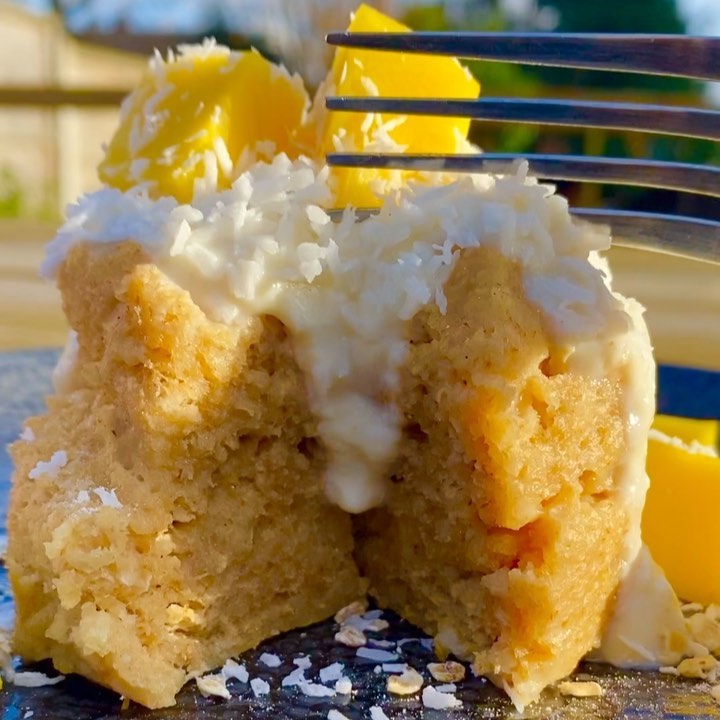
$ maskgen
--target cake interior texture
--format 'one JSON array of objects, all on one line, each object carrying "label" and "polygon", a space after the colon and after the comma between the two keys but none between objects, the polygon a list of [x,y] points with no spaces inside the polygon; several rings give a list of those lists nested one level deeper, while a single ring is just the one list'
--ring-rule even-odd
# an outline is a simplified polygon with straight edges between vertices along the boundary
[{"label": "cake interior texture", "polygon": [[[282,631],[319,621],[366,592],[354,561],[350,517],[325,499],[322,481],[324,453],[289,337],[281,323],[270,317],[257,317],[241,328],[210,321],[183,290],[163,276],[135,244],[84,246],[73,249],[58,275],[66,314],[78,337],[78,355],[62,392],[49,399],[49,412],[28,422],[36,440],[17,442],[12,450],[16,468],[9,520],[8,565],[16,602],[15,650],[28,661],[50,658],[61,672],[78,672],[150,708],[170,705],[186,680]],[[57,465],[46,472],[39,471],[47,460]]]},{"label": "cake interior texture", "polygon": [[[566,675],[597,641],[617,584],[629,517],[614,488],[614,474],[625,445],[618,378],[591,379],[569,371],[543,327],[541,312],[524,297],[520,266],[491,248],[465,249],[446,286],[447,310],[428,304],[408,325],[409,353],[402,367],[398,401],[403,432],[397,457],[389,471],[389,492],[381,508],[353,517],[328,502],[322,489],[325,454],[287,329],[274,317],[257,317],[242,327],[213,322],[131,242],[113,246],[79,245],[70,252],[58,275],[68,319],[78,334],[78,357],[46,414],[29,422],[36,439],[14,444],[16,468],[10,518],[9,566],[18,609],[15,648],[28,661],[50,657],[60,671],[81,673],[151,708],[169,705],[184,682],[278,632],[318,621],[365,593],[367,587],[382,606],[394,609],[505,688],[520,706],[551,682]],[[37,470],[60,450],[65,454],[51,472]]]},{"label": "cake interior texture", "polygon": [[436,637],[440,646],[472,661],[477,673],[492,677],[521,706],[548,684],[568,674],[595,643],[610,610],[623,556],[623,545],[631,521],[626,507],[617,499],[616,476],[624,445],[621,392],[616,378],[590,379],[565,369],[562,353],[550,342],[538,310],[524,297],[519,267],[492,249],[467,250],[446,285],[447,311],[443,316],[434,305],[423,310],[411,321],[409,357],[404,365],[400,401],[405,426],[400,452],[392,468],[388,495],[383,506],[355,518],[358,562],[380,604],[392,608]]}]

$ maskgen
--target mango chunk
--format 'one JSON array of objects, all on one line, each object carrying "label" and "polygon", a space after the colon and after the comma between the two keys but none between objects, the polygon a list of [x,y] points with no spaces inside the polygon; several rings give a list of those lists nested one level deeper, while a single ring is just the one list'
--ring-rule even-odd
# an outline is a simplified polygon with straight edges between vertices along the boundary
[{"label": "mango chunk", "polygon": [[659,414],[654,418],[653,427],[667,436],[677,438],[688,444],[695,442],[710,448],[717,447],[720,437],[720,420],[704,420]]},{"label": "mango chunk", "polygon": [[120,124],[99,167],[100,179],[109,185],[124,190],[145,182],[153,197],[170,195],[182,202],[191,202],[196,181],[206,181],[210,187],[228,188],[234,176],[233,169],[245,150],[253,151],[258,158],[270,159],[275,153],[284,152],[293,158],[299,154],[296,138],[310,102],[300,76],[291,77],[283,68],[269,62],[254,50],[240,53],[210,44],[201,47],[164,61],[156,56],[137,89],[127,98],[122,110]]},{"label": "mango chunk", "polygon": [[[326,90],[338,95],[366,96],[476,98],[481,86],[455,58],[412,54],[337,48]],[[454,153],[463,146],[469,127],[469,119],[331,112],[326,115],[320,133],[320,149],[323,154],[337,150],[360,151],[382,150],[389,142],[396,144],[398,151],[417,152]],[[399,175],[398,171],[336,168],[332,172],[336,180],[336,206],[372,207],[380,204],[372,187]],[[351,32],[401,32],[410,29],[366,5],[360,5],[347,28]],[[318,101],[325,100],[321,93]],[[410,173],[401,173],[406,178]]]},{"label": "mango chunk", "polygon": [[[656,435],[649,440],[647,466],[650,484],[642,519],[643,538],[656,562],[660,565],[677,594],[684,600],[706,604],[720,603],[720,468],[720,458],[707,454],[676,439]],[[678,423],[674,417],[671,421],[661,421],[666,426],[689,427],[687,423]],[[689,437],[690,442],[698,437]],[[704,432],[703,426],[697,426]]]}]

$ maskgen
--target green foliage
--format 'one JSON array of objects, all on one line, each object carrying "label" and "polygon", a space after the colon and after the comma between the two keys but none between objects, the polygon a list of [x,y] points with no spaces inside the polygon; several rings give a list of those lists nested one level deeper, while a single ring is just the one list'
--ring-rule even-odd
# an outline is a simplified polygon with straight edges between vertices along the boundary
[{"label": "green foliage", "polygon": [[0,170],[0,217],[5,218],[16,218],[21,216],[25,213],[26,207],[25,195],[22,188],[20,181],[15,172],[11,168],[5,167]]}]

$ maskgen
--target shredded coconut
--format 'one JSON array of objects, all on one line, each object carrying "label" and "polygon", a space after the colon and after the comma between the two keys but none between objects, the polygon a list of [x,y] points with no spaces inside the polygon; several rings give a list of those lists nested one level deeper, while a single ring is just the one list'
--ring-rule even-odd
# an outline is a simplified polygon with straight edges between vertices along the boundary
[{"label": "shredded coconut", "polygon": [[226,686],[226,678],[221,674],[210,674],[196,678],[196,684],[201,694],[205,697],[215,696],[228,700],[232,697]]},{"label": "shredded coconut", "polygon": [[259,663],[264,665],[269,668],[276,668],[281,666],[282,662],[281,658],[275,654],[263,652],[260,656],[258,660]]},{"label": "shredded coconut", "polygon": [[336,695],[335,690],[324,685],[310,682],[305,682],[298,685],[303,694],[310,697],[332,697]]},{"label": "shredded coconut", "polygon": [[28,474],[29,479],[33,480],[37,479],[43,475],[48,475],[52,477],[56,476],[59,470],[67,465],[68,459],[67,453],[62,449],[53,453],[51,457],[48,461],[38,461],[34,467]]},{"label": "shredded coconut", "polygon": [[350,679],[346,677],[340,677],[335,684],[335,690],[337,694],[342,695],[349,695],[352,691],[352,683]]},{"label": "shredded coconut", "polygon": [[371,661],[382,663],[391,662],[398,660],[398,654],[380,649],[365,647],[359,647],[356,651],[356,655],[357,657]]},{"label": "shredded coconut", "polygon": [[270,693],[270,686],[268,682],[261,678],[253,678],[250,682],[251,689],[255,697],[266,695]]},{"label": "shredded coconut", "polygon": [[389,693],[400,695],[408,695],[416,693],[422,688],[424,681],[422,675],[414,669],[410,667],[406,667],[402,674],[398,675],[392,675],[388,677],[386,686]]},{"label": "shredded coconut", "polygon": [[118,509],[123,507],[122,503],[118,500],[115,489],[109,489],[103,487],[93,488],[92,492],[101,500],[102,505],[109,507]]},{"label": "shredded coconut", "polygon": [[319,670],[319,675],[321,682],[326,683],[338,680],[343,677],[344,665],[338,661]]},{"label": "shredded coconut", "polygon": [[32,442],[36,439],[34,432],[31,427],[25,426],[20,434],[19,439],[28,442]]},{"label": "shredded coconut", "polygon": [[35,671],[9,672],[6,671],[7,679],[13,684],[19,687],[35,688],[39,687],[56,685],[65,679],[65,675],[59,675],[54,677],[50,677],[41,672]]},{"label": "shredded coconut", "polygon": [[432,686],[427,686],[423,689],[422,696],[422,701],[424,706],[429,709],[434,709],[441,710],[461,707],[463,702],[450,693],[440,692]]},{"label": "shredded coconut", "polygon": [[284,687],[292,687],[301,685],[307,682],[305,675],[305,669],[299,667],[290,673],[282,679],[281,684]]},{"label": "shredded coconut", "polygon": [[228,659],[223,666],[221,672],[222,676],[227,680],[234,679],[244,684],[249,681],[249,674],[245,666],[236,662],[234,659]]},{"label": "shredded coconut", "polygon": [[350,720],[347,716],[335,709],[330,709],[327,716],[327,720]]}]

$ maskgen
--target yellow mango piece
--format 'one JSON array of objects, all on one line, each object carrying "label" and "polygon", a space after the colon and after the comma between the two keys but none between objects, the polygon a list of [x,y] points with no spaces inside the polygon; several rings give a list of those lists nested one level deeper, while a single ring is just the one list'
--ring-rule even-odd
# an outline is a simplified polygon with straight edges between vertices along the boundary
[{"label": "yellow mango piece", "polygon": [[720,420],[703,420],[658,414],[654,419],[653,427],[667,436],[677,438],[686,443],[696,442],[707,447],[717,447],[720,436]]},{"label": "yellow mango piece", "polygon": [[720,458],[702,452],[672,438],[651,438],[649,442],[647,465],[650,483],[642,520],[643,538],[653,557],[663,570],[678,596],[685,600],[705,604],[720,603],[720,502]]},{"label": "yellow mango piece", "polygon": [[310,101],[299,76],[291,77],[284,69],[269,62],[254,50],[240,53],[206,44],[201,49],[181,54],[166,61],[154,58],[139,86],[127,99],[122,109],[120,124],[109,144],[105,157],[99,167],[100,180],[122,190],[146,182],[153,197],[170,195],[182,202],[192,201],[195,180],[216,177],[218,189],[228,188],[232,177],[232,170],[245,149],[254,151],[259,158],[269,159],[277,152],[284,152],[294,158],[299,154],[296,137]]},{"label": "yellow mango piece", "polygon": [[[341,48],[337,49],[329,78],[329,89],[333,94],[355,96],[476,98],[479,93],[480,85],[456,59],[448,57]],[[379,147],[384,135],[407,152],[455,153],[465,139],[469,128],[469,120],[461,118],[437,118],[421,116],[373,115],[339,112],[326,113],[320,133],[320,149],[323,154],[337,150],[364,151]],[[372,207],[380,204],[371,184],[390,179],[395,171],[364,169],[334,168],[333,173],[336,180],[336,206]],[[410,29],[366,5],[360,5],[347,28],[351,32],[400,32]]]}]

